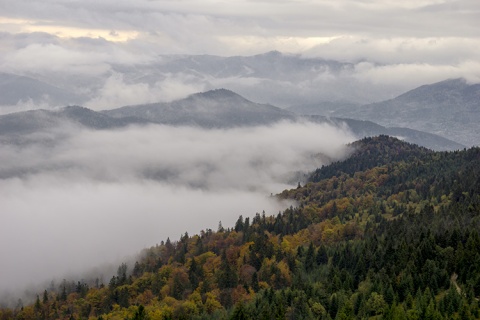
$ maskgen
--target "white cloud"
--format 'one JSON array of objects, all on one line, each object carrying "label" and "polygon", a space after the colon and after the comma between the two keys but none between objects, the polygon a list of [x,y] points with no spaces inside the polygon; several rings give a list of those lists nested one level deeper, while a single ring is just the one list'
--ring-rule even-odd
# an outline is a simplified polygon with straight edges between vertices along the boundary
[{"label": "white cloud", "polygon": [[394,38],[360,37],[348,36],[344,36],[333,39],[327,43],[318,45],[302,54],[306,57],[322,56],[321,57],[335,60],[350,61],[366,60],[384,64],[407,63],[451,64],[455,64],[465,60],[476,59],[475,52],[480,49],[480,41],[475,39],[439,37],[421,38],[404,38],[400,37]]},{"label": "white cloud", "polygon": [[[239,0],[226,2],[170,1],[59,1],[47,0],[40,3],[20,0],[13,2],[0,1],[0,23],[5,31],[0,37],[0,70],[23,74],[40,74],[45,80],[54,77],[53,73],[63,73],[71,77],[89,75],[102,78],[100,82],[111,76],[112,65],[132,66],[153,63],[163,54],[194,54],[249,55],[274,50],[349,62],[367,61],[385,67],[369,73],[370,79],[363,75],[344,74],[336,77],[333,82],[306,79],[299,88],[297,83],[280,83],[274,87],[282,98],[277,100],[269,82],[260,83],[267,93],[240,91],[247,96],[288,106],[302,98],[284,93],[298,91],[317,100],[323,96],[329,101],[331,95],[340,100],[345,92],[356,92],[354,96],[343,99],[363,103],[390,97],[414,86],[405,82],[413,71],[402,71],[403,66],[410,70],[429,71],[417,79],[443,80],[454,75],[463,76],[473,81],[478,75],[462,66],[479,63],[480,33],[477,23],[480,3],[475,0],[451,1],[350,1],[255,1]],[[109,79],[98,96],[90,95],[90,107],[109,106],[174,99],[181,96],[180,92],[191,92],[225,80],[197,78],[198,83],[183,79],[181,75],[171,75],[168,83],[154,84],[164,79],[146,83],[131,81],[127,76],[122,80]],[[358,79],[365,79],[369,84],[380,83],[384,86],[371,89],[372,95],[365,91],[366,87],[354,82]],[[92,94],[102,86],[89,86],[88,80],[74,86]],[[387,85],[378,80],[386,69],[396,73],[386,79]],[[56,83],[72,81],[65,76],[55,78]],[[233,87],[247,88],[245,82],[236,84],[229,80]],[[116,34],[122,37],[123,43],[111,37]],[[318,85],[320,94],[314,95],[314,85]],[[125,92],[113,92],[114,87],[122,88]],[[44,33],[26,33],[34,29]],[[403,82],[393,84],[392,78]],[[252,90],[261,91],[253,85]]]},{"label": "white cloud", "polygon": [[102,58],[97,55],[89,53],[85,53],[68,49],[59,45],[51,44],[41,45],[43,44],[32,44],[10,53],[4,57],[1,68],[8,71],[25,72],[53,72],[64,71],[62,72],[96,75],[102,74],[109,70],[109,66]]},{"label": "white cloud", "polygon": [[115,108],[128,105],[133,105],[158,102],[165,102],[183,98],[190,94],[203,91],[205,87],[201,82],[194,82],[191,76],[179,74],[172,75],[170,74],[163,75],[164,79],[157,81],[152,85],[145,82],[130,83],[126,83],[122,74],[114,73],[105,82],[102,88],[96,93],[94,98],[85,104],[86,107],[97,110],[102,110]]},{"label": "white cloud", "polygon": [[355,76],[361,81],[367,81],[374,85],[398,86],[400,84],[404,84],[413,88],[426,84],[437,82],[451,78],[464,78],[472,83],[476,83],[480,82],[480,62],[466,61],[457,65],[445,65],[417,64],[401,64],[383,65],[377,66],[370,63],[360,63],[356,65],[356,72]]},{"label": "white cloud", "polygon": [[[42,1],[41,5],[25,1],[18,1],[1,6],[6,26],[28,25],[33,28],[53,33],[57,30],[65,37],[71,30],[71,36],[109,37],[112,30],[120,35],[127,34],[121,39],[152,39],[159,53],[192,53],[235,54],[250,54],[265,51],[265,44],[276,50],[297,52],[304,50],[320,39],[342,36],[368,39],[372,38],[395,39],[453,38],[477,40],[479,33],[477,26],[479,1],[455,1],[451,2],[427,1],[349,1],[257,1],[201,2],[189,0],[185,1],[87,1]],[[153,40],[149,35],[156,34],[160,37]],[[19,32],[12,27],[8,32]],[[15,19],[23,22],[15,24]]]},{"label": "white cloud", "polygon": [[[4,222],[0,227],[2,244],[0,252],[5,258],[0,261],[1,274],[0,281],[2,290],[11,289],[18,293],[23,286],[61,278],[71,274],[79,275],[105,263],[119,262],[169,237],[177,241],[183,232],[198,233],[201,229],[210,228],[215,229],[220,220],[226,226],[232,226],[240,214],[246,216],[265,210],[274,215],[283,206],[257,193],[245,191],[225,192],[208,192],[179,187],[175,188],[166,184],[136,181],[119,184],[89,181],[71,182],[52,176],[37,176],[27,182],[14,179],[1,182],[2,218]],[[108,282],[108,275],[104,275],[104,281]]]},{"label": "white cloud", "polygon": [[185,230],[192,234],[206,228],[216,229],[219,220],[226,226],[232,226],[239,215],[251,216],[264,210],[269,214],[276,214],[284,205],[271,200],[268,196],[290,186],[288,180],[297,170],[312,170],[322,164],[315,155],[319,152],[336,159],[345,155],[345,144],[354,138],[347,133],[327,125],[282,123],[268,127],[244,128],[225,130],[206,130],[182,127],[153,126],[113,131],[71,131],[70,138],[57,141],[55,146],[34,145],[19,147],[3,145],[0,157],[0,194],[3,222],[0,226],[0,256],[7,258],[0,261],[0,288],[19,287],[32,282],[36,283],[71,272],[77,273],[108,261],[116,261],[170,237],[176,241]]},{"label": "white cloud", "polygon": [[72,76],[87,76],[94,77],[105,74],[110,71],[112,64],[118,64],[127,66],[135,64],[139,65],[153,61],[156,58],[151,55],[140,52],[133,52],[127,47],[109,42],[103,39],[80,38],[68,40],[64,40],[54,37],[45,37],[43,33],[36,36],[27,35],[23,36],[7,36],[0,40],[1,43],[6,43],[10,50],[4,53],[0,58],[0,70],[20,74],[41,74],[48,78],[53,74],[60,73]]}]

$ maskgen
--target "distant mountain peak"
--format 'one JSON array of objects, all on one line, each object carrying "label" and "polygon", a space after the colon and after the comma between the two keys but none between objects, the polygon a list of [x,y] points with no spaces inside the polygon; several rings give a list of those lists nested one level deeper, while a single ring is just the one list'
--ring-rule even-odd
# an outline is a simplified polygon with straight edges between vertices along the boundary
[{"label": "distant mountain peak", "polygon": [[37,79],[15,74],[0,72],[0,105],[15,105],[23,101],[28,101],[30,100],[37,103],[46,103],[51,106],[63,106],[72,103],[81,103],[86,99],[77,94]]},{"label": "distant mountain peak", "polygon": [[82,106],[74,105],[70,105],[60,109],[64,112],[81,112],[94,111],[90,109]]},{"label": "distant mountain peak", "polygon": [[474,130],[478,125],[480,117],[480,84],[473,84],[462,78],[456,78],[417,87],[393,99],[362,106],[356,109],[342,110],[332,114],[336,116],[366,120],[370,120],[387,127],[404,127],[431,133],[451,139],[466,146],[479,145],[480,137],[478,130]]},{"label": "distant mountain peak", "polygon": [[437,84],[443,84],[441,83],[450,84],[467,84],[467,82],[465,78],[451,78],[443,81],[438,82]]},{"label": "distant mountain peak", "polygon": [[196,93],[189,96],[191,98],[204,98],[208,99],[231,98],[237,98],[246,99],[244,98],[238,94],[230,90],[222,88],[217,88],[219,89],[215,89],[204,92]]},{"label": "distant mountain peak", "polygon": [[222,88],[193,94],[186,98],[166,103],[160,103],[132,106],[128,106],[116,109],[103,111],[106,114],[116,118],[135,117],[149,122],[172,125],[190,125],[208,128],[226,128],[244,126],[250,126],[270,124],[283,120],[291,120],[295,119],[295,115],[290,112],[274,106],[266,104],[259,104],[251,101],[230,90]]},{"label": "distant mountain peak", "polygon": [[457,78],[453,79],[449,79],[431,84],[423,85],[407,92],[397,97],[397,99],[418,99],[419,97],[428,98],[426,99],[436,98],[442,100],[449,97],[447,95],[452,93],[456,93],[474,85],[469,85],[464,78]]},{"label": "distant mountain peak", "polygon": [[284,55],[279,51],[277,50],[274,50],[267,52],[263,55],[268,56],[280,56]]}]

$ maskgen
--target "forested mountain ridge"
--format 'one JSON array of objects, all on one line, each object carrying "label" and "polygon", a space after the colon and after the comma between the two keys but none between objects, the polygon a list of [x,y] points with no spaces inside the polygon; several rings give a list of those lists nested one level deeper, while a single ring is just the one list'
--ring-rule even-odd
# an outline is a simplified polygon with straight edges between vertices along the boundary
[{"label": "forested mountain ridge", "polygon": [[368,137],[354,142],[349,145],[352,151],[351,155],[346,159],[340,162],[333,163],[316,170],[309,179],[312,181],[317,182],[323,179],[341,175],[342,172],[350,174],[379,166],[383,166],[387,164],[399,161],[420,158],[433,153],[432,150],[412,144],[407,144],[395,138],[387,136],[381,136],[377,137]]},{"label": "forested mountain ridge", "polygon": [[220,223],[217,231],[207,229],[192,237],[185,233],[177,242],[169,240],[144,251],[140,260],[131,268],[121,265],[108,284],[65,281],[56,288],[45,290],[33,305],[0,310],[0,319],[312,319],[342,319],[363,318],[386,319],[464,319],[479,318],[480,276],[480,148],[451,152],[435,152],[385,136],[361,139],[353,144],[351,158],[317,169],[307,184],[281,193],[280,198],[295,199],[298,205],[275,215],[257,214],[252,218],[240,216],[234,226],[225,229]]}]

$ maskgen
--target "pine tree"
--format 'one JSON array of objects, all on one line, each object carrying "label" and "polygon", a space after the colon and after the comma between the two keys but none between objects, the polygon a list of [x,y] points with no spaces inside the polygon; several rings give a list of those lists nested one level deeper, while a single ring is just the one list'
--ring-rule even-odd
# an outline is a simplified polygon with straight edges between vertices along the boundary
[{"label": "pine tree", "polygon": [[245,309],[243,302],[239,302],[235,307],[235,308],[231,317],[230,316],[230,320],[246,320],[250,318],[246,316]]},{"label": "pine tree", "polygon": [[47,290],[44,290],[43,297],[43,304],[47,304],[48,302],[48,294]]},{"label": "pine tree", "polygon": [[323,245],[321,245],[318,250],[315,258],[317,265],[320,265],[325,264],[328,262],[328,258],[325,246]]},{"label": "pine tree", "polygon": [[305,268],[307,272],[311,271],[313,269],[315,262],[315,252],[314,247],[312,242],[311,241],[307,251],[305,259]]}]

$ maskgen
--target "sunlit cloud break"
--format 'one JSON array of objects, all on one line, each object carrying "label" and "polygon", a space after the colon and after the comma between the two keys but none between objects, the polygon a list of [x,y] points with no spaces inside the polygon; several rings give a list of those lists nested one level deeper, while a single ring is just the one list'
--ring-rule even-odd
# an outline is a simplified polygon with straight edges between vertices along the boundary
[{"label": "sunlit cloud break", "polygon": [[14,33],[28,33],[41,32],[50,34],[60,38],[79,38],[83,37],[90,38],[102,38],[108,41],[115,42],[123,42],[135,39],[139,35],[139,31],[131,30],[103,29],[99,28],[75,27],[62,25],[58,24],[54,21],[39,21],[23,19],[18,19],[6,17],[0,17],[0,25],[1,25],[8,30]]}]

